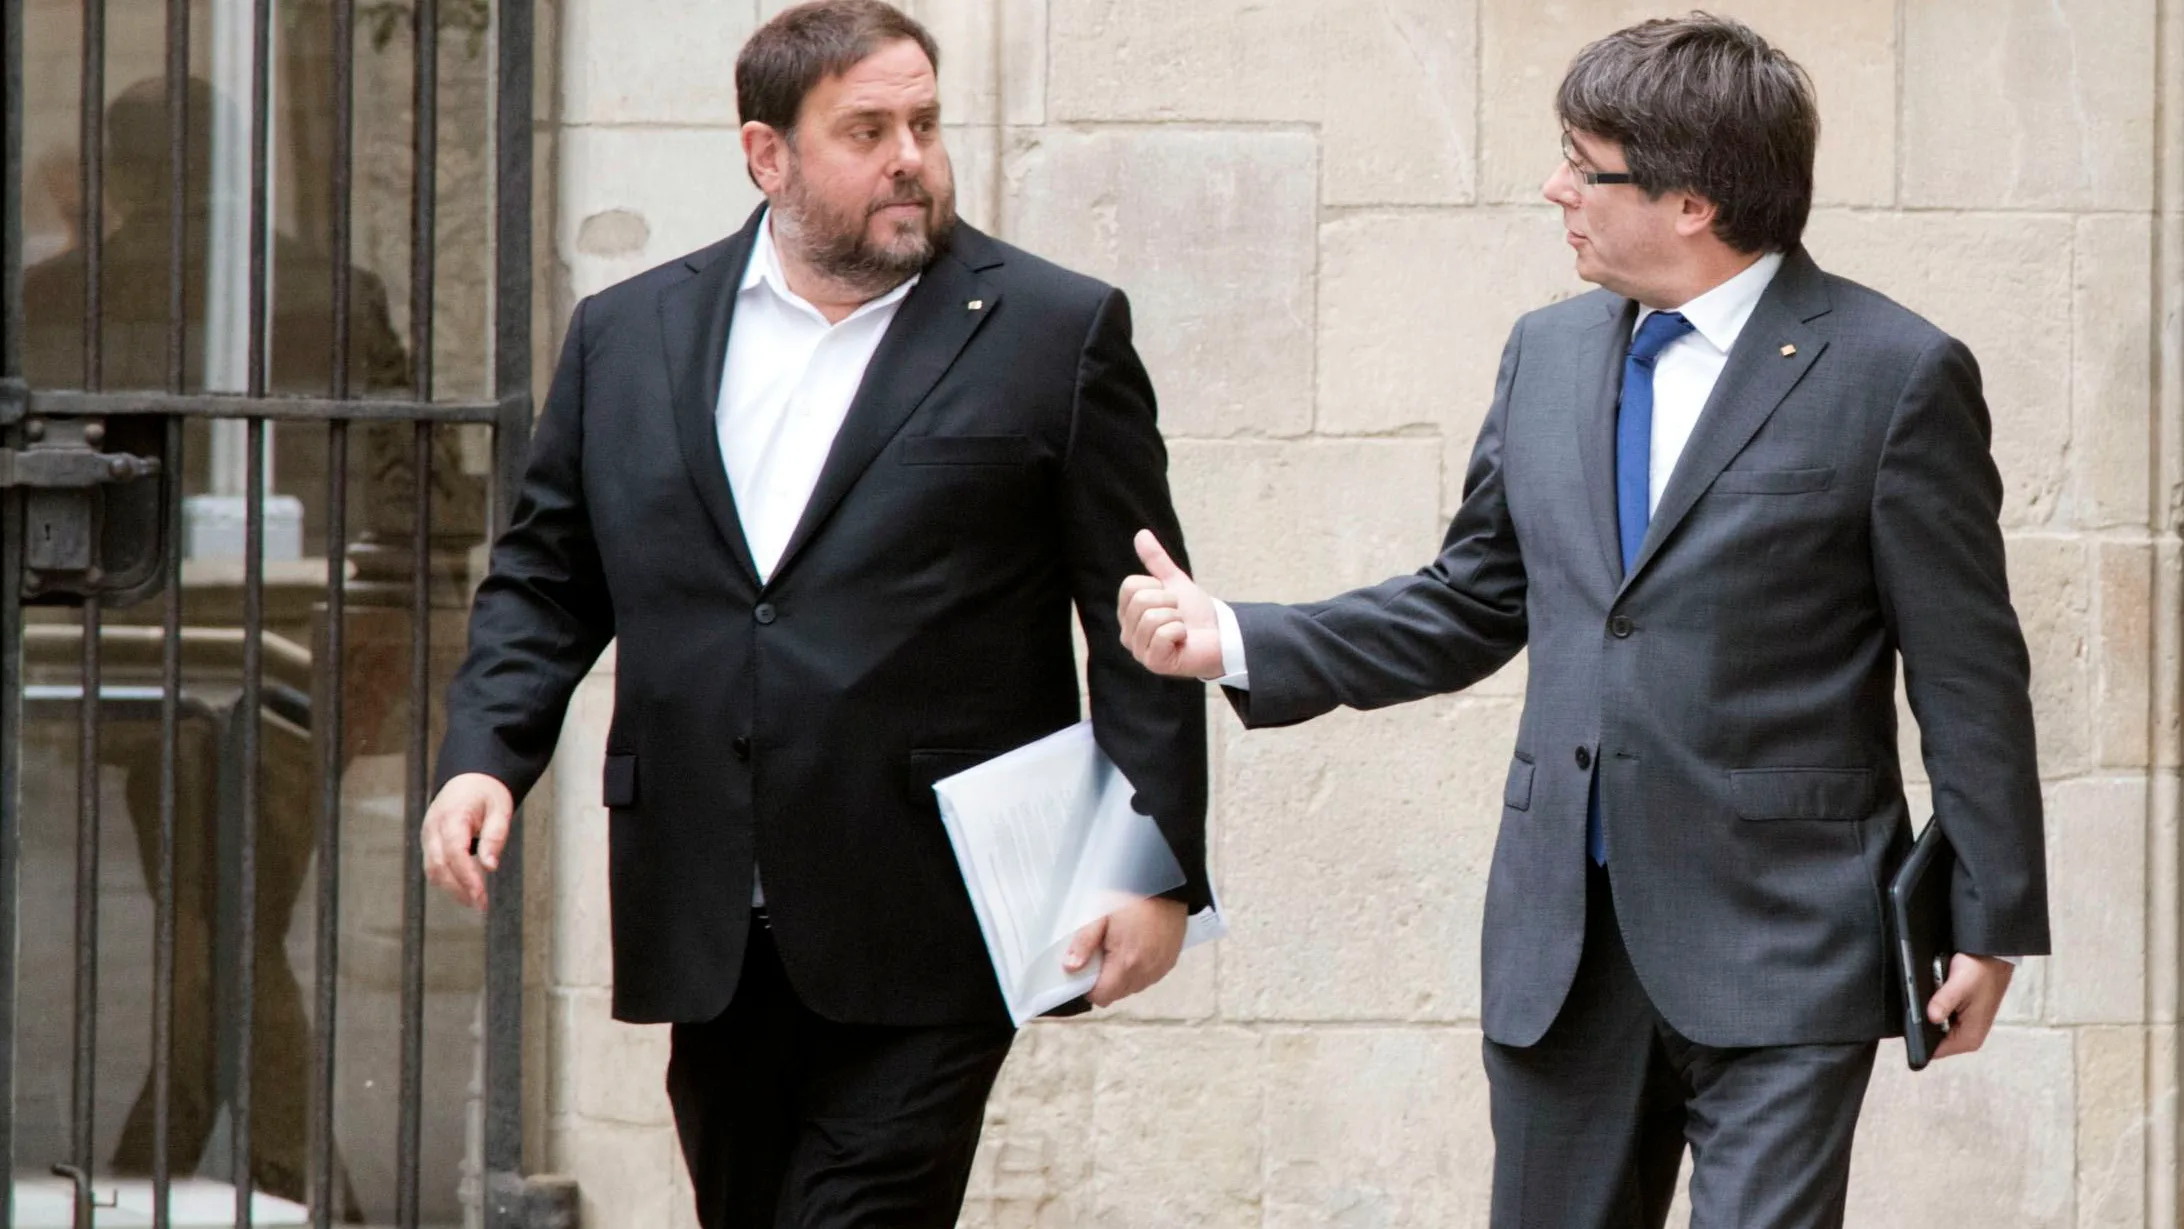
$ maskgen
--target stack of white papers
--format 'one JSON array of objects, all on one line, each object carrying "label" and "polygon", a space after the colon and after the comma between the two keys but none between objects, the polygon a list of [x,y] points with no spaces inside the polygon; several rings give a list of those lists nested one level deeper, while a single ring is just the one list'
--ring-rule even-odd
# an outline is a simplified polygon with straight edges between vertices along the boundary
[{"label": "stack of white papers", "polygon": [[[1061,963],[1077,930],[1125,906],[1184,885],[1187,878],[1153,820],[1131,807],[1135,789],[1097,746],[1090,722],[1081,723],[935,783],[940,809],[1013,1020],[1019,1025],[1091,990],[1099,975],[1099,956],[1072,975]],[[1217,905],[1190,918],[1185,947],[1222,937],[1227,932]]]}]

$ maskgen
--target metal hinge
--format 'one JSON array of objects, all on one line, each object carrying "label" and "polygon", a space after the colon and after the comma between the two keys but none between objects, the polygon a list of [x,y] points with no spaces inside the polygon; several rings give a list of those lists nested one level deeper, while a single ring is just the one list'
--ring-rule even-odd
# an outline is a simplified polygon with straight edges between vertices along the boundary
[{"label": "metal hinge", "polygon": [[0,488],[83,489],[111,483],[132,481],[158,473],[161,464],[157,458],[103,453],[91,449],[62,446],[24,450],[0,449]]}]

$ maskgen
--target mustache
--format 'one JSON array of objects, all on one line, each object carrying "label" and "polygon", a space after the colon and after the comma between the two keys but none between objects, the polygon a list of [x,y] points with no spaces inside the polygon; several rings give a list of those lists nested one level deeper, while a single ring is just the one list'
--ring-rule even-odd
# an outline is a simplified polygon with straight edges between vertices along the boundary
[{"label": "mustache", "polygon": [[914,182],[906,182],[887,197],[872,203],[868,208],[868,217],[876,214],[884,209],[898,205],[911,204],[927,207],[931,207],[934,198],[930,192]]}]

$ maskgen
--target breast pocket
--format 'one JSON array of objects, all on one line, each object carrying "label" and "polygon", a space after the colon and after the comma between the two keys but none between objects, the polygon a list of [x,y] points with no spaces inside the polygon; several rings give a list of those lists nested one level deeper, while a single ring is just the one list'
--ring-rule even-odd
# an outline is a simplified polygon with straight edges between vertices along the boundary
[{"label": "breast pocket", "polygon": [[1823,491],[1831,486],[1836,473],[1835,467],[1768,469],[1728,469],[1721,472],[1712,485],[1712,490],[1724,493],[1770,495],[1786,495]]},{"label": "breast pocket", "polygon": [[1033,440],[1023,435],[925,435],[906,437],[901,441],[900,458],[902,464],[916,466],[998,466],[1026,464],[1034,458]]}]

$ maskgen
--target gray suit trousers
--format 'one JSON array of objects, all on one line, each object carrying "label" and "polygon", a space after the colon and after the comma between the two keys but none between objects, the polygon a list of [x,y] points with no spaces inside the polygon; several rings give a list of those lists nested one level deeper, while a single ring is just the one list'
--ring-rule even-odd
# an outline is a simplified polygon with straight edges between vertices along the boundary
[{"label": "gray suit trousers", "polygon": [[1693,1156],[1691,1229],[1837,1229],[1843,1222],[1854,1129],[1875,1057],[1876,1042],[1723,1048],[1694,1043],[1674,1031],[1648,999],[1625,950],[1604,869],[1589,868],[1584,952],[1568,1001],[1545,1037],[1530,1047],[1483,1043],[1496,1145],[1492,1219],[1494,1229],[1659,1229],[1666,1221],[1687,1143]]}]

